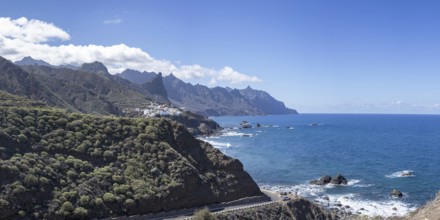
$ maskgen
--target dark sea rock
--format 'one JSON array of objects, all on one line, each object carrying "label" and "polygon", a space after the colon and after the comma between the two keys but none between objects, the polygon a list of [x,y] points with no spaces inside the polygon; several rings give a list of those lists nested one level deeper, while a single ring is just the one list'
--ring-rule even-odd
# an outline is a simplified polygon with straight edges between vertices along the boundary
[{"label": "dark sea rock", "polygon": [[400,191],[396,189],[393,189],[390,194],[391,196],[396,197],[403,197],[403,193]]},{"label": "dark sea rock", "polygon": [[331,176],[324,176],[317,180],[313,180],[309,182],[310,184],[315,185],[325,185],[331,182],[332,179]]},{"label": "dark sea rock", "polygon": [[412,171],[403,171],[401,175],[403,177],[412,176],[413,175]]},{"label": "dark sea rock", "polygon": [[332,181],[330,183],[337,185],[339,185],[344,184],[342,185],[347,185],[347,179],[343,176],[340,174],[337,175],[337,176],[330,180]]}]

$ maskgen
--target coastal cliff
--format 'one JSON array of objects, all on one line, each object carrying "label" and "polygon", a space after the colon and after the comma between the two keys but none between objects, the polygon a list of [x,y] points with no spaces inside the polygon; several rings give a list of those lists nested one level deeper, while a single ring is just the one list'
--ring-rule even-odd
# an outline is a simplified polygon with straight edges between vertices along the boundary
[{"label": "coastal cliff", "polygon": [[440,218],[440,191],[431,202],[429,202],[424,206],[418,209],[412,213],[407,217],[400,220],[426,220],[424,219],[431,220],[439,220]]},{"label": "coastal cliff", "polygon": [[0,168],[1,184],[0,199],[0,219],[42,218],[47,219],[84,219],[152,213],[219,203],[262,194],[255,182],[243,169],[241,162],[225,155],[207,143],[197,140],[179,123],[166,119],[123,118],[71,113],[64,110],[49,107],[44,104],[6,93],[0,91]]}]

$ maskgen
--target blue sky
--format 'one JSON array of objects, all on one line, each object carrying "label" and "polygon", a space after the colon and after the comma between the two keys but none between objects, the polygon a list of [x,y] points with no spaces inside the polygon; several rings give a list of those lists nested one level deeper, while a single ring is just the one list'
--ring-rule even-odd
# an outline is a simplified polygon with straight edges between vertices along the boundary
[{"label": "blue sky", "polygon": [[[122,44],[132,48],[138,48],[154,58],[155,66],[168,65],[164,70],[176,67],[188,82],[244,88],[249,85],[254,88],[264,90],[301,112],[372,113],[440,113],[440,64],[440,4],[435,1],[380,0],[348,1],[333,0],[311,1],[185,1],[174,0],[148,1],[107,1],[72,1],[62,4],[58,1],[1,1],[0,16],[15,19],[24,17],[50,23],[68,33],[69,38],[61,39],[59,35],[39,44],[47,44],[52,46],[71,45],[79,46],[100,45],[107,47]],[[188,73],[199,66],[212,77],[197,77]],[[221,78],[222,73],[233,78]],[[235,75],[242,80],[233,82]],[[193,65],[185,70],[184,65]],[[57,62],[52,56],[49,61]]]}]

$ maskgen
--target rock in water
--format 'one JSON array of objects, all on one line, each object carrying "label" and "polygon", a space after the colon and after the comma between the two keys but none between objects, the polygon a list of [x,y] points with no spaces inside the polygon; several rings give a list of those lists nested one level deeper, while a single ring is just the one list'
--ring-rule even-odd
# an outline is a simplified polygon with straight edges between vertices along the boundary
[{"label": "rock in water", "polygon": [[347,183],[348,183],[346,178],[340,174],[337,175],[337,176],[330,180],[332,181],[330,183],[338,185],[345,184],[343,185],[347,185]]},{"label": "rock in water", "polygon": [[331,182],[332,178],[329,176],[325,176],[323,177],[322,177],[318,180],[313,180],[309,182],[310,184],[315,185],[325,185]]},{"label": "rock in water", "polygon": [[402,177],[411,176],[413,175],[412,171],[403,171],[401,175]]},{"label": "rock in water", "polygon": [[396,189],[393,189],[390,194],[391,196],[396,197],[402,197],[403,196],[402,192]]}]

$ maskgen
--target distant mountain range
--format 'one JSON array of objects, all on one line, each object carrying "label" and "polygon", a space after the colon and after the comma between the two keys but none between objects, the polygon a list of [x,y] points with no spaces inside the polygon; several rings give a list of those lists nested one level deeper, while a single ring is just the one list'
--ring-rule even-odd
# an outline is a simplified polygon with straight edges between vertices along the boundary
[{"label": "distant mountain range", "polygon": [[114,75],[110,74],[105,66],[100,62],[86,63],[79,67],[71,66],[54,66],[42,60],[36,60],[30,57],[26,57],[14,64],[0,57],[0,79],[0,89],[30,98],[43,101],[54,106],[65,108],[86,113],[122,115],[124,110],[128,108],[141,108],[150,102],[163,103],[167,104],[171,103],[176,106],[195,113],[208,116],[237,115],[297,114],[296,110],[287,108],[283,102],[277,100],[265,91],[257,90],[248,87],[244,89],[235,89],[219,87],[210,88],[199,84],[195,85],[182,81],[172,74],[163,77],[161,73],[144,72],[128,69],[121,73]]},{"label": "distant mountain range", "polygon": [[[246,89],[235,89],[218,87],[210,88],[199,84],[195,85],[184,82],[171,74],[163,78],[164,86],[167,92],[167,96],[171,103],[179,107],[183,107],[187,110],[200,114],[211,116],[232,115],[259,115],[282,114],[297,114],[296,110],[287,108],[283,102],[277,100],[265,91],[255,90],[248,86]],[[152,77],[154,73],[145,72],[141,72],[133,70],[128,70],[118,75],[135,83],[142,83],[147,81]]]}]

